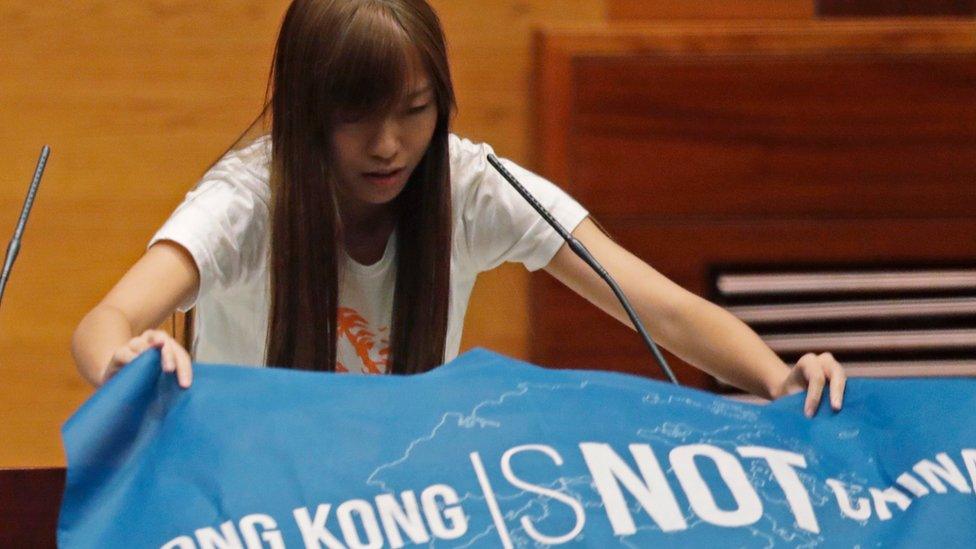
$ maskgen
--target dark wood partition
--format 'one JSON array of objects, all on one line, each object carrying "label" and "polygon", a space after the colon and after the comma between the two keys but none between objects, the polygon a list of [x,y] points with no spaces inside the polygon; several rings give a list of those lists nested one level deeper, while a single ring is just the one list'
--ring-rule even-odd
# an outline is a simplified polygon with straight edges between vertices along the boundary
[{"label": "dark wood partition", "polygon": [[976,16],[976,0],[816,0],[818,17],[878,17],[933,16],[972,17]]},{"label": "dark wood partition", "polygon": [[[616,25],[581,29],[546,29],[537,34],[538,169],[578,198],[618,241],[680,284],[701,295],[716,299],[715,274],[723,269],[877,269],[888,267],[976,266],[976,23],[944,21],[833,22],[799,21]],[[545,276],[533,278],[532,298],[533,360],[544,364],[641,372],[653,370],[639,339]],[[686,384],[715,388],[712,379],[681,363],[677,374]]]},{"label": "dark wood partition", "polygon": [[44,548],[56,546],[56,529],[59,511],[65,484],[65,470],[60,468],[48,469],[0,469],[0,547],[13,548]]},{"label": "dark wood partition", "polygon": [[684,1],[664,0],[607,0],[607,16],[611,21],[666,20],[694,20],[709,19],[720,20],[737,19],[760,20],[804,18],[899,17],[976,17],[976,0],[704,0]]},{"label": "dark wood partition", "polygon": [[677,19],[762,19],[811,18],[815,12],[814,0],[701,0],[685,1],[663,0],[607,0],[608,19],[621,21]]}]

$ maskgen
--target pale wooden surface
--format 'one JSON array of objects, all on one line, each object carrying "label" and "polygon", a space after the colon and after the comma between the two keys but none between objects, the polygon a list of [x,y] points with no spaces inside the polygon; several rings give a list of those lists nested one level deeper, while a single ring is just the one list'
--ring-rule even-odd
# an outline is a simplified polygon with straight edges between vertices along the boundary
[{"label": "pale wooden surface", "polygon": [[[0,467],[64,465],[58,428],[92,391],[75,371],[69,352],[70,333],[80,319],[142,253],[146,241],[199,176],[257,113],[262,100],[275,36],[286,0],[163,0],[140,2],[73,2],[9,0],[0,5],[0,110],[5,116],[0,128],[0,165],[5,167],[0,192],[0,243],[5,247],[13,230],[40,147],[49,142],[53,152],[0,313]],[[593,22],[605,19],[604,0],[439,0],[434,3],[446,28],[460,107],[455,129],[461,134],[492,143],[501,154],[530,165],[530,28],[540,22]],[[463,347],[479,345],[525,357],[528,341],[525,287],[527,276],[520,267],[505,267],[479,280],[470,309]]]}]

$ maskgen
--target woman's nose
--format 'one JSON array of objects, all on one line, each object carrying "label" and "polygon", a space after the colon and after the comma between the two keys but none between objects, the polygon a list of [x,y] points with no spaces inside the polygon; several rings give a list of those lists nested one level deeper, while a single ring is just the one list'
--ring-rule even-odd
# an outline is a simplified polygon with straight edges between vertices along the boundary
[{"label": "woman's nose", "polygon": [[392,160],[396,155],[400,146],[399,129],[399,125],[393,117],[388,117],[383,120],[378,122],[376,130],[373,134],[369,147],[369,151],[370,155],[376,158],[384,160]]}]

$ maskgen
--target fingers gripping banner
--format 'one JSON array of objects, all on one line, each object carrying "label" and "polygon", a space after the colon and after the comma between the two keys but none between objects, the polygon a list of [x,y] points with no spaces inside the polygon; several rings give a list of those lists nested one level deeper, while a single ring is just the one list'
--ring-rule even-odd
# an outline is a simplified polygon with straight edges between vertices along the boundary
[{"label": "fingers gripping banner", "polygon": [[424,375],[368,377],[208,365],[196,366],[193,388],[181,391],[171,375],[161,374],[158,351],[146,352],[100,390],[64,425],[69,477],[57,534],[61,547],[270,548],[299,547],[457,547],[615,546],[876,547],[905,546],[972,547],[976,532],[976,380],[850,380],[843,411],[833,414],[824,402],[813,420],[803,417],[801,394],[765,406],[740,403],[706,393],[617,373],[547,370],[479,349]]}]

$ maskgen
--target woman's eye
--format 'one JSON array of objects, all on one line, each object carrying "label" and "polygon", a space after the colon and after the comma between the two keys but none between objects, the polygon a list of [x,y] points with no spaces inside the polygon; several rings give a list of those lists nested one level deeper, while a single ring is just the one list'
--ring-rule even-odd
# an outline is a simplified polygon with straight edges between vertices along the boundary
[{"label": "woman's eye", "polygon": [[410,114],[418,114],[426,110],[430,105],[430,103],[425,103],[425,104],[417,106],[411,107],[407,112]]}]

